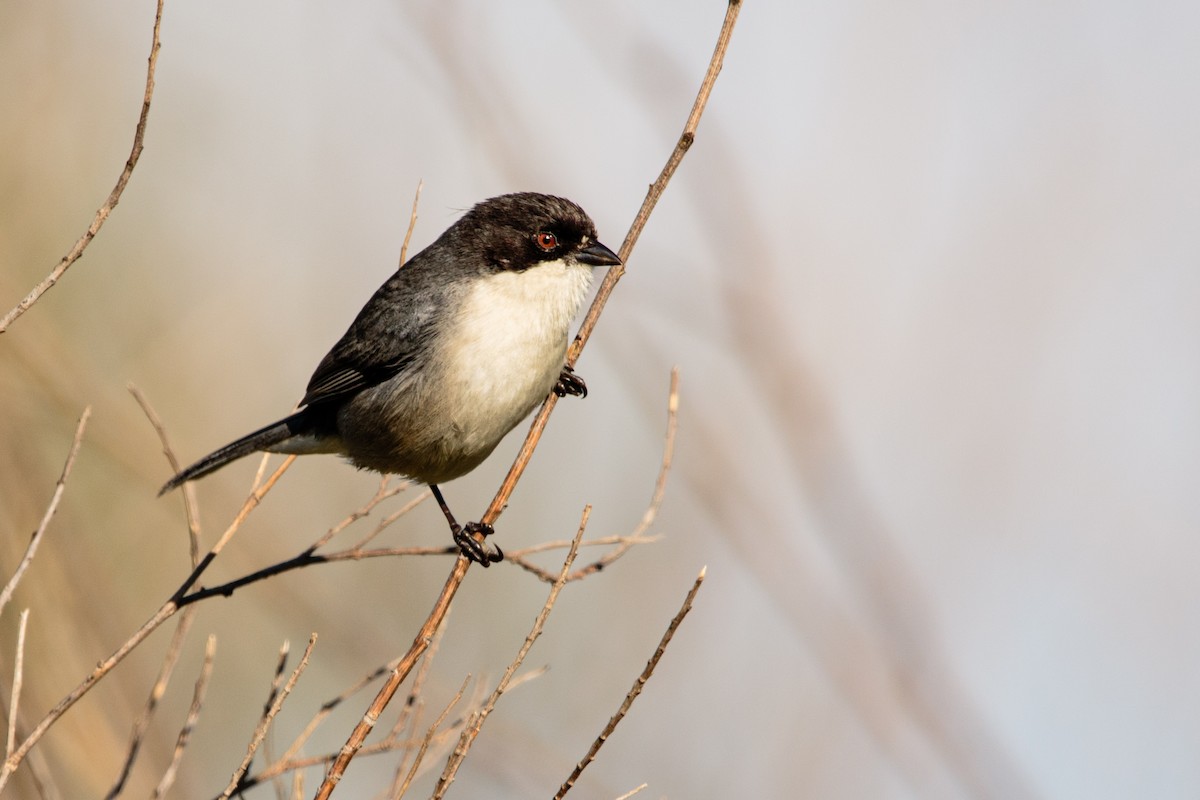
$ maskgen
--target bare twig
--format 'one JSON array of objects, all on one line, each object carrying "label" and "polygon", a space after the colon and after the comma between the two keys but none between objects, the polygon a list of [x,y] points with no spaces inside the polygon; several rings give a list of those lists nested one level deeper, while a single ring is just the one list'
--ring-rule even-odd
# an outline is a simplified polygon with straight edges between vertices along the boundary
[{"label": "bare twig", "polygon": [[661,507],[665,493],[666,481],[672,465],[678,426],[679,388],[679,369],[676,365],[671,370],[667,411],[667,422],[662,460],[651,499],[641,521],[632,534],[633,538],[644,536],[654,522]]},{"label": "bare twig", "polygon": [[[306,667],[318,635],[313,633],[299,663],[281,689],[278,682],[282,670],[277,670],[276,678],[272,684],[272,698],[256,728],[243,761],[235,771],[221,798],[226,799],[238,790],[243,777],[258,748],[261,744],[273,719],[278,713],[286,699],[294,687],[300,675]],[[281,665],[286,661],[287,643],[281,650]]]},{"label": "bare twig", "polygon": [[[170,442],[163,422],[140,388],[131,383],[126,387],[140,407],[158,436],[164,454],[174,474],[181,470],[181,464]],[[201,530],[194,484],[190,482],[182,486],[186,518],[188,523],[190,560],[193,567],[199,563]]]},{"label": "bare twig", "polygon": [[432,492],[427,488],[412,499],[398,510],[383,518],[372,531],[358,541],[350,548],[350,552],[361,552],[364,547],[398,519],[408,514],[416,507],[427,500],[432,496]]},{"label": "bare twig", "polygon": [[15,744],[20,694],[22,689],[25,640],[29,609],[25,609],[20,613],[9,709],[5,753],[7,757],[12,754]]},{"label": "bare twig", "polygon": [[556,580],[553,584],[546,600],[523,644],[484,705],[474,713],[460,736],[459,744],[449,758],[432,796],[436,800],[444,796],[483,725],[501,696],[508,688],[513,676],[540,635],[560,592],[565,584],[576,555],[591,512],[591,507],[587,506],[583,511],[579,527]]},{"label": "bare twig", "polygon": [[423,188],[423,180],[419,180],[414,197],[409,221],[405,236],[403,241],[399,259],[399,266],[403,266],[407,260],[407,253],[416,222],[420,195]]},{"label": "bare twig", "polygon": [[[679,374],[677,367],[672,369],[667,409],[668,414],[662,461],[650,502],[640,522],[631,534],[583,542],[581,546],[588,546],[602,543],[618,545],[598,559],[568,575],[568,582],[582,579],[602,570],[617,560],[634,545],[655,541],[658,537],[647,537],[646,533],[654,523],[665,495],[666,480],[671,468],[677,432],[678,403],[679,399]],[[535,547],[505,554],[506,560],[527,570],[547,582],[553,582],[556,576],[522,557],[540,549],[566,546],[568,542],[542,543]]]},{"label": "bare twig", "polygon": [[[355,728],[332,765],[316,795],[316,800],[327,800],[373,727],[375,722],[428,644],[429,639],[440,624],[470,565],[466,557],[460,555],[432,609],[409,649],[380,691],[363,718]],[[659,176],[651,186],[620,250],[622,262],[626,261],[657,202],[694,140],[698,125],[720,71],[742,0],[730,0],[712,58],[681,136]],[[519,453],[496,495],[480,520],[484,523],[495,523],[525,469],[540,438],[558,397],[551,393],[535,418]],[[624,266],[616,266],[609,269],[577,335],[568,352],[568,363],[574,365],[583,349],[614,286],[624,272]]]},{"label": "bare twig", "polygon": [[404,705],[392,729],[389,739],[394,740],[398,738],[403,730],[408,727],[411,721],[411,729],[415,731],[417,724],[423,696],[423,690],[447,628],[447,621],[443,620],[442,624],[436,632],[415,674]]},{"label": "bare twig", "polygon": [[333,699],[324,703],[308,724],[279,759],[272,765],[262,771],[258,778],[269,778],[282,773],[283,769],[276,769],[277,765],[285,763],[293,759],[324,720],[332,713],[335,708],[347,699],[357,693],[370,683],[394,667],[394,662],[377,668],[352,686]]},{"label": "bare twig", "polygon": [[[135,721],[125,759],[120,774],[106,796],[110,800],[120,795],[124,788],[140,750],[141,743],[160,701],[167,689],[195,615],[195,608],[188,608],[181,616],[169,644],[157,677],[142,713]],[[141,408],[158,436],[168,463],[174,471],[178,472],[180,463],[172,447],[161,419],[141,390],[130,383],[127,388]],[[190,562],[194,569],[199,561],[200,527],[194,488],[187,484],[184,488],[185,513],[188,522]]]},{"label": "bare twig", "polygon": [[394,786],[390,796],[398,799],[404,795],[415,778],[425,755],[437,732],[454,706],[456,706],[463,696],[470,681],[469,674],[464,680],[457,693],[445,707],[427,731],[420,743],[411,765],[399,786]]},{"label": "bare twig", "polygon": [[599,750],[627,713],[635,699],[639,696],[641,692],[685,616],[690,611],[696,595],[706,575],[706,567],[699,574],[684,601],[680,609],[670,623],[654,653],[641,673],[635,681],[618,710],[610,719],[605,727],[555,795],[554,800],[561,800],[572,787],[582,772],[594,759]]},{"label": "bare twig", "polygon": [[22,559],[11,577],[0,593],[0,614],[6,607],[22,577],[32,561],[58,506],[65,489],[65,485],[81,446],[82,439],[91,413],[91,407],[87,406],[84,410],[77,424],[75,434],[60,476],[56,484],[50,501],[37,528],[33,534]]},{"label": "bare twig", "polygon": [[171,761],[164,773],[152,796],[154,800],[159,800],[166,795],[174,783],[183,754],[190,740],[191,733],[197,723],[212,673],[217,638],[211,634],[207,639],[202,667],[194,687],[193,698],[183,725],[179,733]]},{"label": "bare twig", "polygon": [[196,609],[190,607],[181,615],[170,642],[158,675],[142,712],[135,721],[125,759],[120,774],[106,796],[107,800],[115,798],[122,792],[127,781],[139,752],[143,737],[168,686],[182,651],[185,639],[194,619]]},{"label": "bare twig", "polygon": [[40,299],[43,294],[54,286],[72,264],[82,256],[85,249],[98,232],[119,201],[143,150],[144,139],[155,82],[154,78],[160,46],[160,31],[163,7],[163,0],[158,0],[141,112],[135,130],[132,151],[114,187],[104,203],[97,211],[89,227],[54,269],[30,291],[28,295],[0,319],[0,334],[4,333],[12,323]]},{"label": "bare twig", "polygon": [[352,549],[325,554],[312,553],[306,550],[292,557],[219,585],[198,589],[178,599],[180,606],[186,606],[216,596],[231,596],[234,591],[248,585],[280,574],[312,565],[362,560],[384,557],[411,556],[452,556],[460,552],[456,546],[443,546],[384,548],[365,550]]},{"label": "bare twig", "polygon": [[615,799],[618,800],[625,800],[639,793],[644,789],[648,787],[648,783],[644,783]]},{"label": "bare twig", "polygon": [[[567,578],[567,583],[582,579],[601,570],[621,556],[630,546],[653,543],[660,540],[661,536],[650,536],[634,537],[627,535],[613,535],[585,540],[580,543],[580,550],[590,547],[618,545],[596,561],[573,572]],[[533,553],[538,553],[556,549],[570,548],[571,540],[555,540],[540,543],[533,546],[512,551],[505,551],[504,561],[527,571],[546,583],[553,583],[556,579],[556,574],[532,562],[526,556]]]},{"label": "bare twig", "polygon": [[348,515],[332,527],[321,537],[308,548],[314,551],[325,545],[338,534],[354,523],[370,514],[383,501],[404,491],[410,485],[402,481],[394,486],[389,486],[390,480],[389,476],[384,476],[376,493],[368,502]]}]

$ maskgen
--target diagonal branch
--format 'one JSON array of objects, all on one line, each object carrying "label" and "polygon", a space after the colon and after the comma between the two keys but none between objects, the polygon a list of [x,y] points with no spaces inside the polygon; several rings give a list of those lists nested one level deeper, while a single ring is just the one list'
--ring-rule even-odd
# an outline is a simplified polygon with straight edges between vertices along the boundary
[{"label": "diagonal branch", "polygon": [[554,796],[554,800],[561,800],[571,789],[582,772],[594,759],[600,749],[623,719],[649,679],[682,621],[691,609],[695,598],[706,575],[706,567],[699,574],[676,615],[671,621],[654,653],[632,686],[618,710],[610,719],[606,726]]},{"label": "diagonal branch", "polygon": [[[432,609],[405,656],[401,659],[332,764],[315,796],[316,800],[327,800],[373,727],[375,720],[390,701],[440,625],[471,563],[460,554]],[[711,60],[682,133],[658,178],[653,183],[618,253],[625,263],[657,202],[694,140],[698,125],[722,65],[743,0],[730,0]],[[483,523],[492,523],[498,518],[529,461],[558,398],[551,393],[534,420],[520,452],[492,502],[481,519]],[[568,364],[574,365],[587,341],[608,298],[624,271],[623,264],[609,269],[568,353]]]},{"label": "diagonal branch", "polygon": [[6,607],[26,570],[31,563],[61,500],[69,476],[81,446],[82,440],[91,412],[91,406],[84,409],[78,422],[72,444],[48,506],[26,549],[24,556],[11,577],[0,593],[0,613]]}]

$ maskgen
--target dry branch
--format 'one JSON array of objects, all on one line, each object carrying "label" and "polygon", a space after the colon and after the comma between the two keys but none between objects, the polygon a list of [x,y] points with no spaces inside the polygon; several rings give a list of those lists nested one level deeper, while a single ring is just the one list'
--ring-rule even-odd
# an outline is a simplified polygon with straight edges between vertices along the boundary
[{"label": "dry branch", "polygon": [[142,712],[135,721],[126,755],[119,776],[106,796],[106,800],[112,800],[120,795],[124,788],[140,750],[142,741],[160,701],[165,694],[182,651],[184,642],[194,619],[195,609],[190,607],[182,614],[173,634],[158,675]]},{"label": "dry branch", "polygon": [[[144,413],[159,439],[164,454],[173,473],[177,473],[183,468],[171,444],[163,422],[140,388],[128,383],[127,388]],[[189,551],[192,568],[198,566],[201,531],[195,488],[191,482],[182,487],[189,537]]]},{"label": "dry branch", "polygon": [[483,725],[501,696],[508,688],[513,676],[522,663],[534,643],[540,636],[546,621],[567,579],[576,556],[590,516],[591,506],[586,506],[583,512],[579,526],[556,580],[552,586],[547,598],[530,631],[517,654],[509,665],[492,693],[482,707],[474,713],[461,734],[459,744],[449,758],[432,796],[436,800],[444,796]]},{"label": "dry branch", "polygon": [[12,754],[15,744],[16,733],[19,710],[19,702],[23,681],[25,638],[29,613],[29,609],[25,609],[20,613],[14,664],[14,669],[8,714],[8,722],[5,752],[6,758]]},{"label": "dry branch", "polygon": [[394,785],[390,797],[398,798],[404,795],[415,778],[425,755],[438,730],[442,725],[451,710],[462,699],[470,680],[469,674],[456,694],[444,708],[435,721],[428,729],[416,751],[413,761],[399,785]]},{"label": "dry branch", "polygon": [[280,710],[307,665],[318,635],[313,633],[298,665],[281,689],[279,684],[286,661],[288,645],[284,643],[280,653],[280,663],[271,687],[270,698],[258,725],[255,730],[243,761],[232,775],[230,782],[220,797],[225,800],[241,787],[241,781],[254,756],[266,735],[271,723]]},{"label": "dry branch", "polygon": [[[662,460],[650,502],[640,522],[630,534],[587,541],[580,544],[585,547],[601,544],[616,544],[614,548],[595,561],[568,575],[567,582],[580,580],[606,568],[617,560],[634,545],[656,541],[658,538],[645,535],[655,521],[665,495],[666,480],[672,464],[678,424],[679,380],[678,367],[672,368],[667,408],[668,416]],[[569,546],[569,541],[542,544],[506,554],[506,560],[523,568],[547,582],[552,582],[556,579],[553,574],[524,558],[526,554],[552,548]]]},{"label": "dry branch", "polygon": [[171,761],[164,773],[152,796],[152,800],[159,800],[164,797],[173,785],[184,752],[190,740],[191,733],[197,723],[211,677],[216,647],[216,636],[210,635],[207,640],[201,672],[194,686],[193,698],[183,725],[178,735]]},{"label": "dry branch", "polygon": [[706,569],[702,569],[685,599],[680,609],[670,623],[654,653],[632,686],[618,710],[610,719],[605,727],[555,795],[553,800],[560,800],[569,792],[584,769],[591,763],[602,746],[628,712],[633,702],[640,694],[683,619],[690,611],[696,595],[706,575]]},{"label": "dry branch", "polygon": [[96,212],[89,227],[54,269],[40,282],[15,306],[0,319],[0,334],[4,333],[13,322],[37,302],[44,293],[54,286],[70,267],[79,259],[119,201],[143,150],[146,127],[155,84],[154,79],[160,45],[160,33],[163,5],[163,0],[158,0],[154,25],[142,106],[135,132],[131,153],[109,196]]}]

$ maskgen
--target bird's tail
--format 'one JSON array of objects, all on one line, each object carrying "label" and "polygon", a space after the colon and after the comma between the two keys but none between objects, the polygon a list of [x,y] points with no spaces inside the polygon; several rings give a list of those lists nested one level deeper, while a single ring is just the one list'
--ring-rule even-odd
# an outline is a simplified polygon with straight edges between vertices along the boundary
[{"label": "bird's tail", "polygon": [[309,433],[312,426],[310,420],[310,409],[303,409],[284,419],[271,424],[249,434],[211,453],[181,471],[164,484],[159,492],[159,496],[180,486],[184,483],[207,475],[234,461],[252,453],[270,450],[290,438],[299,434]]}]

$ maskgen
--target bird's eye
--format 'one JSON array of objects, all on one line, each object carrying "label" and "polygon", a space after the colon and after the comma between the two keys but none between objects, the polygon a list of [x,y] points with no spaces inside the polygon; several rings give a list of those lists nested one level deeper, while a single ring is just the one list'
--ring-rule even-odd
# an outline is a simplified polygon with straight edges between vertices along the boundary
[{"label": "bird's eye", "polygon": [[556,235],[547,231],[543,231],[537,233],[534,237],[535,244],[543,251],[549,252],[555,249],[559,243]]}]

